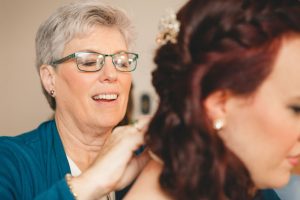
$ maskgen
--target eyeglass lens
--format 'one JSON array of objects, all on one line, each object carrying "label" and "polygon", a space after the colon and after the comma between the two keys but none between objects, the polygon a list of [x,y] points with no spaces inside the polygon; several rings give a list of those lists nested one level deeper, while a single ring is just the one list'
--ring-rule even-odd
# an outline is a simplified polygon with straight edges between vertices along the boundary
[{"label": "eyeglass lens", "polygon": [[136,62],[137,58],[135,54],[125,52],[121,52],[117,54],[111,55],[104,55],[96,53],[82,52],[81,52],[76,55],[77,63],[78,66],[80,70],[85,71],[97,71],[101,69],[105,62],[105,58],[108,56],[112,57],[112,61],[117,70],[122,71],[128,72],[134,70],[136,66]]}]

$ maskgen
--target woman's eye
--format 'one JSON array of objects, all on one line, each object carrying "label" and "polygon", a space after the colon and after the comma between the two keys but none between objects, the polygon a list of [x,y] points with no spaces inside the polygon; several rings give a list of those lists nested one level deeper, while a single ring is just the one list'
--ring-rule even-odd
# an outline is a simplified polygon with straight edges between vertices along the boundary
[{"label": "woman's eye", "polygon": [[300,106],[290,106],[291,110],[296,114],[300,114]]},{"label": "woman's eye", "polygon": [[119,67],[125,68],[128,68],[128,63],[127,63],[123,62],[125,63],[121,63],[120,62]]},{"label": "woman's eye", "polygon": [[123,59],[115,59],[114,61],[115,65],[116,65],[121,68],[128,68],[129,65],[127,60]]},{"label": "woman's eye", "polygon": [[96,65],[96,61],[90,61],[82,63],[83,66],[88,66],[86,67],[91,66],[95,66]]}]

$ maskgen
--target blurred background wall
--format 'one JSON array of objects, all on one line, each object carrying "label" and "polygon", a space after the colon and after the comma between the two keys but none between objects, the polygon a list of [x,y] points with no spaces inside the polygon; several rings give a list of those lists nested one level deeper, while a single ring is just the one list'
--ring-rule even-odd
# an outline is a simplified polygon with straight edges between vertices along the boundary
[{"label": "blurred background wall", "polygon": [[[35,61],[35,53],[34,44],[35,34],[39,25],[43,21],[58,7],[66,3],[71,2],[71,0],[0,0],[0,98],[0,135],[15,135],[32,129],[36,127],[43,121],[51,117],[52,112],[43,96],[38,75],[34,65]],[[144,94],[149,95],[151,102],[150,113],[154,112],[157,100],[155,93],[151,85],[151,72],[155,67],[152,61],[156,46],[155,41],[159,19],[165,14],[168,9],[176,10],[187,1],[185,0],[149,0],[145,1],[137,0],[103,0],[103,2],[118,6],[126,10],[133,20],[137,28],[138,36],[135,49],[140,55],[138,67],[133,75],[134,81],[134,116],[136,117],[141,114],[141,98]]]}]

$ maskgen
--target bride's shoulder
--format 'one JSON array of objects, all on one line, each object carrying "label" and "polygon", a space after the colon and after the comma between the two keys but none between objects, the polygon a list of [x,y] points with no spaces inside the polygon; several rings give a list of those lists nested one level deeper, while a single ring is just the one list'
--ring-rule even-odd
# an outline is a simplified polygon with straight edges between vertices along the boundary
[{"label": "bride's shoulder", "polygon": [[145,167],[141,173],[128,193],[124,199],[125,200],[141,200],[139,199],[148,200],[154,200],[152,199],[161,200],[171,200],[160,187],[159,182],[159,177],[162,170],[162,165],[156,161],[152,160],[150,160]]}]

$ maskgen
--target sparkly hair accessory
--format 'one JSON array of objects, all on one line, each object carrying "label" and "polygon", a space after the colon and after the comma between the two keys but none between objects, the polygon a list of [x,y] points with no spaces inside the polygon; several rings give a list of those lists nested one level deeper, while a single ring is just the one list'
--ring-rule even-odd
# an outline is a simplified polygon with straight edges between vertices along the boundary
[{"label": "sparkly hair accessory", "polygon": [[177,43],[177,36],[179,31],[180,25],[179,21],[176,18],[176,14],[173,12],[169,10],[167,15],[163,16],[160,20],[159,25],[159,33],[156,39],[156,41],[160,46],[165,44],[168,42],[173,43],[173,44]]}]

